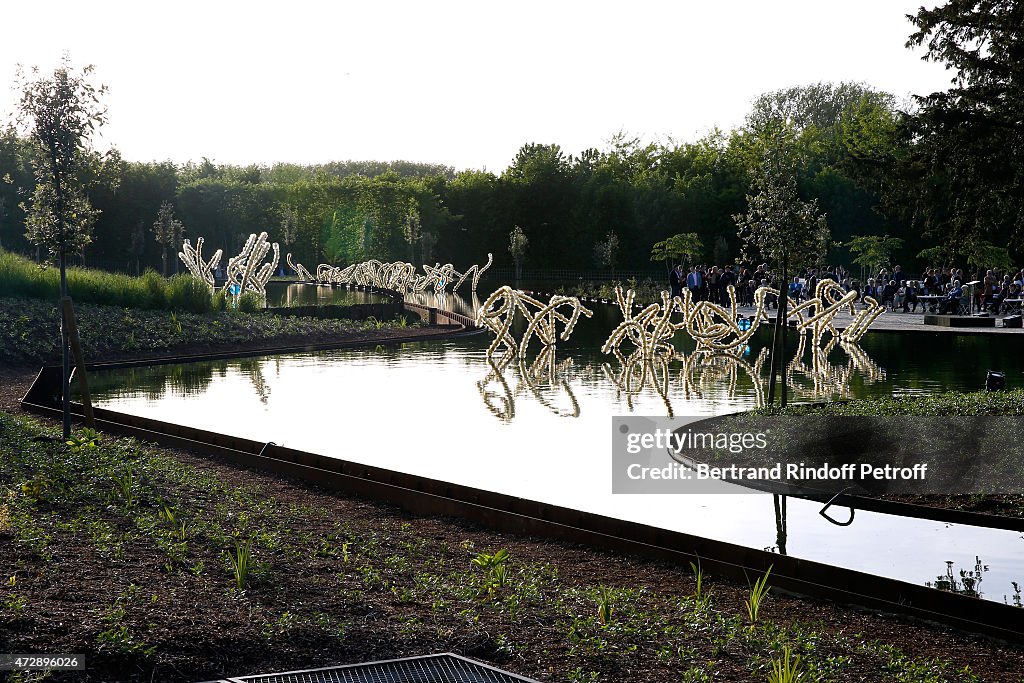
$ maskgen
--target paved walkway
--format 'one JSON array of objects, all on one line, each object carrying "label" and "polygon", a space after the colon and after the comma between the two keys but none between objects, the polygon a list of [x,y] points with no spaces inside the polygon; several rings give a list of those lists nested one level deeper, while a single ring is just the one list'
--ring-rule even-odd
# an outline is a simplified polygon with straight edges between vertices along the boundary
[{"label": "paved walkway", "polygon": [[[995,328],[971,328],[924,325],[924,315],[920,313],[910,313],[894,312],[887,309],[872,324],[868,331],[917,332],[924,333],[985,335],[998,334],[1024,334],[1024,328],[1002,328],[1002,316],[997,316]],[[841,330],[850,324],[852,317],[847,310],[836,315],[835,324],[836,328]],[[749,314],[753,314],[753,307],[739,307],[740,311]],[[774,309],[772,312],[774,320]]]}]

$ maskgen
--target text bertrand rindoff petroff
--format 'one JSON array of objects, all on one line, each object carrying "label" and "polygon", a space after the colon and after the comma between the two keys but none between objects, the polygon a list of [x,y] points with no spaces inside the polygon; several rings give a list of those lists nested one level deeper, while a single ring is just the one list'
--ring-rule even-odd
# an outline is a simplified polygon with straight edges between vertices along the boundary
[{"label": "text bertrand rindoff petroff", "polygon": [[[629,479],[699,479],[778,480],[786,479],[848,481],[869,479],[882,480],[922,480],[926,478],[928,463],[920,463],[910,467],[880,466],[869,463],[848,463],[840,465],[822,464],[808,465],[802,462],[777,463],[771,466],[749,466],[735,465],[715,466],[705,463],[684,464],[672,461],[662,466],[650,467],[634,462],[626,468]],[[737,454],[752,449],[764,450],[769,446],[766,432],[751,433],[727,432],[699,432],[662,428],[647,432],[633,432],[626,435],[626,452],[635,455],[647,450],[678,452],[684,449],[713,449]]]}]

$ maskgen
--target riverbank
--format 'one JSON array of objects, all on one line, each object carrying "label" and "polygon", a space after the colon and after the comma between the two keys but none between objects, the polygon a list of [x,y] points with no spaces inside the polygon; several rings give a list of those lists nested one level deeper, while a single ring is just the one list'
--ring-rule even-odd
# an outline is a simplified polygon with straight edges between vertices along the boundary
[{"label": "riverbank", "polygon": [[[699,589],[690,570],[581,548],[492,533],[453,520],[409,517],[392,508],[331,493],[178,451],[101,435],[94,441],[80,432],[78,446],[61,444],[58,424],[2,413],[0,455],[0,554],[4,559],[0,636],[9,652],[84,652],[88,672],[54,676],[51,680],[120,681],[183,681],[453,651],[544,681],[765,681],[771,664],[790,646],[819,681],[1019,681],[1024,652],[964,634],[771,592],[753,626],[746,610],[749,588],[706,576]],[[248,546],[248,572],[240,581],[230,558]],[[501,549],[509,551],[500,573],[485,567]]]}]

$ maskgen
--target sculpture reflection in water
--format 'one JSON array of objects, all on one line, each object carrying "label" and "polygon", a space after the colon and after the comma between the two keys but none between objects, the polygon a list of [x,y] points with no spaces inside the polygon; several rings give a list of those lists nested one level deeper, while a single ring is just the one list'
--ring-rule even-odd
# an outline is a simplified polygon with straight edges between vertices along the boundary
[{"label": "sculpture reflection in water", "polygon": [[[878,366],[859,345],[845,342],[833,337],[825,346],[812,345],[809,352],[810,364],[805,361],[807,342],[806,336],[800,336],[797,351],[793,359],[786,367],[787,383],[798,396],[814,399],[823,399],[839,397],[848,397],[851,393],[851,380],[858,375],[866,385],[886,380],[885,370]],[[828,356],[838,347],[845,353],[848,361],[844,364],[831,363]],[[810,380],[810,386],[806,387],[799,382],[802,379]]]},{"label": "sculpture reflection in water", "polygon": [[[740,376],[747,376],[757,408],[765,404],[761,376],[768,350],[763,348],[754,361],[748,361],[741,350],[723,351],[697,350],[689,354],[678,352],[645,358],[639,349],[626,358],[616,347],[612,352],[618,361],[618,371],[609,362],[602,365],[606,377],[616,388],[617,395],[625,397],[627,407],[631,412],[634,408],[633,399],[648,390],[653,390],[663,402],[669,417],[676,415],[670,398],[677,392],[685,400],[704,399],[707,393],[724,391],[729,399],[740,394]],[[671,363],[679,363],[679,369],[676,379],[672,379]],[[671,391],[674,385],[678,385],[678,392]]]},{"label": "sculpture reflection in water", "polygon": [[[559,417],[579,417],[580,407],[570,385],[568,375],[573,363],[571,357],[556,363],[554,346],[545,346],[528,366],[523,354],[515,354],[509,349],[500,357],[488,356],[488,363],[492,370],[476,385],[484,404],[491,413],[504,422],[511,422],[515,415],[516,399],[528,392],[537,402]],[[513,390],[505,376],[510,365],[518,371],[519,382]],[[560,407],[556,397],[562,394],[566,396],[569,405]],[[498,387],[498,392],[493,389],[494,385]]]},{"label": "sculpture reflection in water", "polygon": [[[763,347],[752,359],[747,348],[726,351],[696,350],[689,353],[679,352],[646,358],[638,350],[626,357],[617,348],[613,352],[617,362],[602,364],[603,375],[615,389],[616,398],[622,400],[631,413],[634,409],[634,399],[644,394],[657,396],[664,405],[666,416],[676,416],[675,400],[734,400],[748,397],[757,409],[765,405],[765,370],[769,351]],[[579,415],[579,406],[571,386],[568,371],[573,368],[571,358],[555,363],[554,347],[544,347],[528,367],[522,354],[515,355],[508,348],[502,356],[493,355],[487,359],[492,370],[477,385],[488,411],[504,421],[511,421],[515,415],[515,398],[530,393],[557,415],[574,417]],[[808,400],[823,400],[851,394],[850,382],[857,375],[866,383],[884,381],[886,374],[859,346],[835,340],[821,348],[812,348],[808,362],[805,342],[800,344],[796,355],[787,367],[787,380],[793,388],[795,397]],[[540,387],[557,388],[569,397],[573,410],[557,409],[542,392]],[[509,365],[518,368],[521,384],[512,390],[505,379]],[[828,358],[837,347],[845,353],[845,361],[833,361]],[[495,383],[501,391],[494,391]]]}]

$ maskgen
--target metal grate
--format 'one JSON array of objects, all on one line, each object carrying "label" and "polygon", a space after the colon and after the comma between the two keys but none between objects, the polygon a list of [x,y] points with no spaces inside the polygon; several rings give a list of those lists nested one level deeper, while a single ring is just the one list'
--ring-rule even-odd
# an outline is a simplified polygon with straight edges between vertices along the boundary
[{"label": "metal grate", "polygon": [[452,654],[439,654],[427,656],[274,674],[256,675],[228,679],[240,683],[536,683],[531,680]]}]

